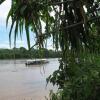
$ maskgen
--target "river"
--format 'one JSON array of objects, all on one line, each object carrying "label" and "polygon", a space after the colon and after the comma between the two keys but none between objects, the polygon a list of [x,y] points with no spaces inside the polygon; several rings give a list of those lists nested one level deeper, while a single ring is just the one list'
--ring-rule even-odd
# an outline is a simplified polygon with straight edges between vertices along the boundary
[{"label": "river", "polygon": [[32,65],[27,67],[26,65],[25,67],[25,60],[0,60],[0,100],[45,100],[45,96],[48,96],[49,92],[49,90],[54,89],[55,91],[56,87],[55,86],[55,90],[54,88],[50,83],[46,88],[46,79],[49,75],[53,73],[54,70],[58,69],[59,64],[58,59],[48,59],[49,61],[49,63],[42,65]]}]

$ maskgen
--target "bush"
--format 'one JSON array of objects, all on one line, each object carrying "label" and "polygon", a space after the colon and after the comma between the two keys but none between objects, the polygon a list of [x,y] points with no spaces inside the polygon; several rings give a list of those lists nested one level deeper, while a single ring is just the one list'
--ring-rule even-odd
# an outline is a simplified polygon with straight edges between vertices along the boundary
[{"label": "bush", "polygon": [[71,57],[68,57],[67,62],[68,63],[66,63],[62,61],[60,61],[60,65],[59,69],[54,72],[52,76],[51,74],[50,76],[47,80],[47,82],[50,82],[54,84],[52,85],[56,85],[58,86],[58,90],[57,93],[55,93],[51,92],[50,95],[50,100],[100,100],[100,68],[99,64],[100,66],[100,60],[99,62],[100,58],[98,56],[90,54],[86,54],[86,56],[82,57],[84,56],[80,55],[81,57],[76,58],[75,56]]}]

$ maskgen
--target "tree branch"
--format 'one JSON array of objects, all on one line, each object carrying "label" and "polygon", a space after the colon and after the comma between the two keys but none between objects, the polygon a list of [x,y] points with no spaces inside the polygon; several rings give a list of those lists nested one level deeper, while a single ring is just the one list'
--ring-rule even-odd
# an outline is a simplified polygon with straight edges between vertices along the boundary
[{"label": "tree branch", "polygon": [[[63,29],[67,29],[75,27],[79,25],[84,24],[84,22],[82,21],[68,26],[67,27],[63,27]],[[100,16],[96,16],[98,17],[94,17],[88,20],[87,23],[92,21],[95,20],[100,19]]]}]

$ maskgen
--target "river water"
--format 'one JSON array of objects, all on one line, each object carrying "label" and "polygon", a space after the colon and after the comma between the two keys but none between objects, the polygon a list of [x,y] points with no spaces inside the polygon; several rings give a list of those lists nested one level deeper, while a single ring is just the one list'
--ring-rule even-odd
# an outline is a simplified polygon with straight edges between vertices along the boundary
[{"label": "river water", "polygon": [[49,63],[42,65],[32,65],[27,67],[26,65],[25,67],[25,60],[19,60],[13,61],[15,60],[0,60],[0,100],[45,100],[45,96],[48,96],[49,92],[49,90],[53,89],[56,90],[56,87],[53,87],[50,83],[46,88],[46,79],[49,75],[53,73],[54,70],[58,69],[59,64],[58,59],[48,59],[49,61]]}]

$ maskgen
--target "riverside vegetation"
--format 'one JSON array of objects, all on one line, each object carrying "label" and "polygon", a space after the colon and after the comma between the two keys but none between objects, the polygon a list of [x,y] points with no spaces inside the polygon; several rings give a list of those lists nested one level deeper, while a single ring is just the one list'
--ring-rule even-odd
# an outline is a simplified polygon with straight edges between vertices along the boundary
[{"label": "riverside vegetation", "polygon": [[[25,27],[27,39],[28,48],[30,49],[30,29],[36,37],[36,45],[40,47],[38,48],[43,48],[48,38],[51,37],[53,40],[53,44],[56,50],[61,50],[61,59],[59,64],[59,69],[57,70],[51,75],[47,79],[47,83],[50,82],[54,85],[58,85],[58,90],[56,93],[50,92],[50,100],[100,100],[100,63],[99,56],[98,56],[100,52],[100,0],[11,0],[11,8],[8,14],[7,19],[7,24],[10,17],[12,21],[12,22],[9,34],[9,35],[11,41],[11,37],[12,29],[14,29],[14,36],[15,44],[18,35],[19,33],[22,37],[22,33],[24,28],[22,27]],[[1,3],[6,0],[1,0],[0,4]],[[43,27],[44,29],[46,31],[43,31]],[[42,25],[44,22],[44,26]]]},{"label": "riverside vegetation", "polygon": [[40,57],[45,58],[59,58],[61,56],[61,52],[59,51],[57,51],[45,49],[37,50],[39,49],[31,49],[30,51],[23,47],[19,47],[21,48],[6,49],[0,49],[0,59],[25,59],[34,58],[32,59],[37,58],[42,58]]}]

